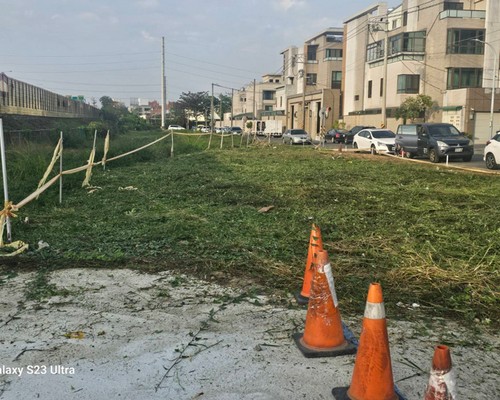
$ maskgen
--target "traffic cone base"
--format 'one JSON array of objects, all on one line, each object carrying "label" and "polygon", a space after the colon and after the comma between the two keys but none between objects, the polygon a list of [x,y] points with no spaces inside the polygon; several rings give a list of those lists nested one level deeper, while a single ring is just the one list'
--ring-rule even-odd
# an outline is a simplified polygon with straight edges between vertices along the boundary
[{"label": "traffic cone base", "polygon": [[331,357],[349,354],[353,354],[356,350],[355,346],[346,341],[341,320],[331,265],[328,259],[328,253],[322,250],[317,253],[317,260],[316,270],[313,276],[308,307],[304,329],[304,333],[297,333],[292,336],[295,341],[297,346],[306,358],[316,357]]},{"label": "traffic cone base", "polygon": [[307,345],[303,340],[303,334],[298,332],[292,335],[292,336],[297,346],[304,356],[307,358],[333,357],[337,356],[353,354],[356,352],[356,346],[346,340],[340,345],[335,347],[325,348],[316,347]]},{"label": "traffic cone base", "polygon": [[369,288],[357,354],[352,375],[351,384],[345,393],[341,388],[335,388],[332,392],[336,399],[365,400],[395,400],[399,399],[393,380],[384,304],[381,285],[377,283],[371,283]]},{"label": "traffic cone base", "polygon": [[[337,400],[359,400],[351,396],[350,398],[348,394],[347,393],[349,388],[347,387],[337,387],[332,390],[333,397]],[[394,400],[406,400],[406,399],[396,392],[396,394],[394,398]]]},{"label": "traffic cone base", "polygon": [[296,302],[300,305],[307,305],[309,301],[309,297],[303,296],[300,291],[298,291],[294,293],[294,298],[295,296]]}]

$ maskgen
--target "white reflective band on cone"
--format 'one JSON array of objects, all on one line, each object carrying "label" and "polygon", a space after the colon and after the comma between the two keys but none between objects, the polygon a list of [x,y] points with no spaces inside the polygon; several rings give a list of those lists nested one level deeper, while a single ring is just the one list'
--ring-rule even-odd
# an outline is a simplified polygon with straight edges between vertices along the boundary
[{"label": "white reflective band on cone", "polygon": [[384,303],[376,303],[366,302],[364,317],[370,319],[384,319],[385,317],[385,308]]},{"label": "white reflective band on cone", "polygon": [[334,280],[330,263],[327,263],[324,267],[324,272],[326,276],[330,290],[334,304],[335,308],[338,308],[338,299],[336,293],[335,287]]},{"label": "white reflective band on cone", "polygon": [[441,371],[431,370],[429,381],[429,387],[434,388],[436,394],[442,394],[447,395],[446,399],[450,399],[452,400],[456,399],[455,382],[455,378],[453,372],[451,371],[444,373]]}]

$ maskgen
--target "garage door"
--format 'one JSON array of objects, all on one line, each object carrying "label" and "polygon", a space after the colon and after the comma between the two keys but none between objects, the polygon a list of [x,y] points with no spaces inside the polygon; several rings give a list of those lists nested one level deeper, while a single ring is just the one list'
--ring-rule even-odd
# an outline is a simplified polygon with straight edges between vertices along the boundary
[{"label": "garage door", "polygon": [[[475,116],[474,131],[475,135],[474,138],[476,143],[485,143],[490,137],[490,113],[475,112]],[[500,114],[496,113],[494,116],[493,122],[494,132],[500,130]]]}]

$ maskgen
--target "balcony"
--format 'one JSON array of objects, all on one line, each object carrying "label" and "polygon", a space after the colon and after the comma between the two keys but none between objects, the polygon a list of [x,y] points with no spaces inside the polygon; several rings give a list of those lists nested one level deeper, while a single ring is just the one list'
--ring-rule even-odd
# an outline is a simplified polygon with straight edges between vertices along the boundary
[{"label": "balcony", "polygon": [[472,19],[470,18],[481,19],[485,19],[486,15],[486,11],[482,10],[445,10],[440,13],[440,19],[453,18],[465,18]]}]

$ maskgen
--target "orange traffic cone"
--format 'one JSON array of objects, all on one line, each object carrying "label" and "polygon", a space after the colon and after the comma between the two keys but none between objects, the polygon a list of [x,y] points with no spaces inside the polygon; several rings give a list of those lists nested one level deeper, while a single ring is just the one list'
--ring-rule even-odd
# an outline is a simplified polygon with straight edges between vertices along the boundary
[{"label": "orange traffic cone", "polygon": [[349,388],[334,388],[332,392],[336,400],[348,399],[355,400],[391,400],[402,399],[395,391],[393,379],[389,345],[381,285],[377,283],[372,283],[369,288],[359,345],[354,368],[351,385]]},{"label": "orange traffic cone", "polygon": [[452,368],[451,356],[449,348],[443,344],[436,347],[433,358],[429,381],[425,394],[425,400],[453,400],[456,398],[455,389],[455,380]]},{"label": "orange traffic cone", "polygon": [[323,250],[323,246],[320,228],[314,223],[311,230],[307,256],[304,276],[302,290],[296,293],[295,297],[298,304],[303,305],[307,304],[309,300],[312,279],[314,271],[314,265],[316,262],[315,258],[318,251]]},{"label": "orange traffic cone", "polygon": [[293,337],[297,345],[305,357],[329,357],[355,353],[356,347],[345,339],[339,310],[337,296],[335,291],[334,280],[327,252],[322,250],[317,253],[317,261],[316,270],[313,277],[305,324],[304,334],[295,333]]}]

